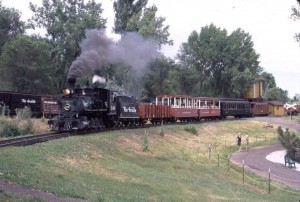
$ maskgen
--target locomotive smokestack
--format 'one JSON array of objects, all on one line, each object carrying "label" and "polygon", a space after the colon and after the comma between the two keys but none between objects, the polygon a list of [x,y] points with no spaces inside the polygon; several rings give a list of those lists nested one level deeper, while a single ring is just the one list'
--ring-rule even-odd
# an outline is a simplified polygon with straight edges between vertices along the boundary
[{"label": "locomotive smokestack", "polygon": [[72,92],[75,88],[76,78],[69,78],[67,79],[68,83],[68,87]]}]

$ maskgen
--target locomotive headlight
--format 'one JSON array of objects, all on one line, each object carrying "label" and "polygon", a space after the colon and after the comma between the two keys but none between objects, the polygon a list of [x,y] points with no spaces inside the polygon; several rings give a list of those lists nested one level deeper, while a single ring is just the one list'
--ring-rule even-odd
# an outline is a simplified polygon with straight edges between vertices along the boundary
[{"label": "locomotive headlight", "polygon": [[64,109],[67,111],[69,111],[71,107],[70,104],[65,104]]},{"label": "locomotive headlight", "polygon": [[66,96],[69,95],[71,91],[69,90],[71,89],[66,88],[63,90],[63,94]]}]

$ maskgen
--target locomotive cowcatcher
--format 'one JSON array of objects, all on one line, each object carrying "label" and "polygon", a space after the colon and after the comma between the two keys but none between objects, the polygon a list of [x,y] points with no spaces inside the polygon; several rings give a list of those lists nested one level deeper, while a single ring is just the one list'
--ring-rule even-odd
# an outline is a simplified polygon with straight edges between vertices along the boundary
[{"label": "locomotive cowcatcher", "polygon": [[63,90],[64,95],[59,100],[60,111],[61,113],[56,119],[52,119],[48,121],[50,128],[55,131],[72,131],[96,128],[109,127],[121,125],[121,126],[143,124],[144,122],[138,118],[138,104],[133,97],[117,95],[112,91],[102,88],[92,88],[87,85],[83,88],[77,87],[75,89],[76,78],[68,78],[68,88]]}]

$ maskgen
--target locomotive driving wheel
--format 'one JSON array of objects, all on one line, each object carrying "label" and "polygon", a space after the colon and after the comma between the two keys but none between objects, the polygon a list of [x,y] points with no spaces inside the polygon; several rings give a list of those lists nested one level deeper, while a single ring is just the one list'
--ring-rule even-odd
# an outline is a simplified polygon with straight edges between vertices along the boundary
[{"label": "locomotive driving wheel", "polygon": [[58,125],[55,121],[50,127],[51,127],[51,130],[55,131],[59,131],[60,127],[59,129],[59,123]]},{"label": "locomotive driving wheel", "polygon": [[96,128],[96,123],[94,118],[91,118],[90,122],[90,126],[93,128]]},{"label": "locomotive driving wheel", "polygon": [[71,122],[68,121],[67,120],[64,124],[63,130],[66,131],[70,131],[72,126]]},{"label": "locomotive driving wheel", "polygon": [[104,126],[103,119],[101,118],[95,118],[96,127],[99,128],[103,128]]}]

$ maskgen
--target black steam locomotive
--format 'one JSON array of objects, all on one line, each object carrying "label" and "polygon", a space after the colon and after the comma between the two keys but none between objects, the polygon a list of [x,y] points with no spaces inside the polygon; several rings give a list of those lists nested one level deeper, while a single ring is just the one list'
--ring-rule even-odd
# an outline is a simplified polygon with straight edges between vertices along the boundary
[{"label": "black steam locomotive", "polygon": [[61,112],[60,116],[55,119],[49,120],[48,124],[53,131],[67,131],[88,129],[105,127],[109,127],[121,125],[142,124],[142,122],[139,118],[138,113],[138,103],[133,97],[117,95],[112,91],[101,88],[92,88],[88,86],[81,88],[75,88],[76,78],[69,78],[68,80],[69,88],[63,89],[64,96],[59,100],[60,112]]}]

